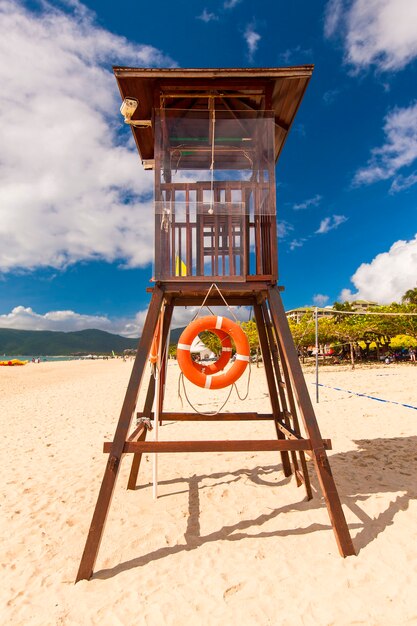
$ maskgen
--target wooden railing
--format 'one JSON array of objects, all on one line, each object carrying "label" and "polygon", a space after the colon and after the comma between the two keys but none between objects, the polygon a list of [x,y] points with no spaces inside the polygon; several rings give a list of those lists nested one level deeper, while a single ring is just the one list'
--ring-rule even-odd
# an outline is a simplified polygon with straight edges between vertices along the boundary
[{"label": "wooden railing", "polygon": [[155,205],[155,280],[185,279],[212,280],[238,280],[243,281],[253,278],[265,277],[276,281],[276,263],[277,251],[275,205],[270,203],[270,188],[268,183],[257,184],[243,181],[216,181],[211,189],[210,182],[186,183],[163,183],[160,188],[160,199]]}]

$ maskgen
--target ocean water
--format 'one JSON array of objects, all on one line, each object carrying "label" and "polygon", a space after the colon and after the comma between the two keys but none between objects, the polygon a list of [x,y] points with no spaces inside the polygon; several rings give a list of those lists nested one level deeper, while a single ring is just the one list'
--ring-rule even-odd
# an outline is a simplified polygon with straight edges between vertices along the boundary
[{"label": "ocean water", "polygon": [[41,362],[47,362],[64,361],[77,360],[81,357],[65,356],[29,355],[14,355],[0,354],[0,361],[7,361],[11,360],[16,359],[23,361],[27,361],[31,362],[33,358],[34,359],[39,358]]}]

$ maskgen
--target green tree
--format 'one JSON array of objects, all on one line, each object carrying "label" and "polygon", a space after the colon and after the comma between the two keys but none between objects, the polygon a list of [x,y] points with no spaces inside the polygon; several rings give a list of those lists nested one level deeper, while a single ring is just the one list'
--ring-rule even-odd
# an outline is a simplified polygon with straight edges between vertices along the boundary
[{"label": "green tree", "polygon": [[336,302],[334,302],[332,308],[337,311],[351,311],[353,310],[351,305],[352,304],[346,301],[344,303]]},{"label": "green tree", "polygon": [[220,355],[222,349],[222,345],[220,340],[217,335],[212,332],[208,331],[204,331],[198,334],[201,340],[207,348],[211,350],[216,356]]},{"label": "green tree", "polygon": [[352,368],[353,370],[355,367],[355,346],[358,347],[359,341],[363,340],[367,333],[374,332],[377,328],[372,316],[360,315],[341,315],[334,318],[334,324],[333,328],[335,336],[344,343],[349,345]]},{"label": "green tree", "polygon": [[290,328],[297,350],[303,354],[305,354],[306,349],[315,343],[315,321],[313,312],[307,312],[298,323],[290,319],[289,324]]},{"label": "green tree", "polygon": [[414,338],[408,335],[404,335],[400,334],[392,338],[391,343],[391,347],[394,349],[400,349],[404,348],[408,349],[417,347],[417,339]]},{"label": "green tree", "polygon": [[318,339],[320,344],[327,344],[332,343],[338,340],[338,336],[335,332],[335,317],[330,317],[326,316],[318,319]]},{"label": "green tree", "polygon": [[402,301],[404,304],[408,304],[417,305],[417,288],[413,288],[406,291],[404,295],[402,297]]},{"label": "green tree", "polygon": [[406,304],[401,305],[397,304],[390,305],[390,310],[394,312],[406,313],[409,315],[398,316],[396,319],[395,329],[396,329],[395,335],[400,334],[407,335],[416,339],[417,337],[417,304]]},{"label": "green tree", "polygon": [[241,323],[241,327],[245,334],[246,334],[251,352],[256,351],[259,347],[259,338],[256,323],[253,319],[249,321]]},{"label": "green tree", "polygon": [[251,321],[241,323],[242,330],[243,330],[248,340],[251,354],[255,353],[256,357],[257,367],[259,367],[260,344],[259,339],[256,322],[253,318]]}]

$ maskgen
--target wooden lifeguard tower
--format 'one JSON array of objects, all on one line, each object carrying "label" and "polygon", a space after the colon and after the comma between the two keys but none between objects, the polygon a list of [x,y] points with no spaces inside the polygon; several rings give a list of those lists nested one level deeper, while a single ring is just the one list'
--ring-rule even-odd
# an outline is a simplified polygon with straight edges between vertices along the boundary
[{"label": "wooden lifeguard tower", "polygon": [[[76,581],[91,578],[122,457],[126,453],[134,453],[128,488],[135,488],[141,455],[145,452],[276,450],[280,452],[284,475],[294,474],[298,485],[304,484],[308,500],[313,497],[305,457],[312,457],[341,556],[347,556],[355,553],[326,452],[332,444],[321,436],[284,311],[278,283],[275,167],[313,71],[312,65],[285,68],[237,69],[180,69],[114,68],[123,103],[121,110],[130,126],[144,167],[155,172],[155,212],[149,219],[155,219],[155,246],[154,285],[149,308],[113,442],[104,444],[104,450],[109,456]],[[271,413],[224,413],[205,418],[194,413],[171,413],[163,398],[166,368],[162,357],[161,381],[155,398],[155,381],[151,376],[143,409],[139,413],[140,417],[153,419],[152,405],[157,406],[160,420],[272,420],[277,436],[272,440],[208,441],[145,441],[147,430],[144,421],[130,433],[140,388],[160,312],[164,311],[160,353],[166,356],[168,335],[174,307],[200,305],[209,292],[207,305],[224,305],[221,295],[230,304],[252,306],[255,314],[271,403]],[[219,287],[219,291],[209,290],[213,282]]]}]

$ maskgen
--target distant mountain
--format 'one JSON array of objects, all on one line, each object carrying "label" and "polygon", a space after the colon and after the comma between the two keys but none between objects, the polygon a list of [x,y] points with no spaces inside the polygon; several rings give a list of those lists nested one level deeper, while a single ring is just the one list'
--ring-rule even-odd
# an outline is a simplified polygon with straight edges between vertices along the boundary
[{"label": "distant mountain", "polygon": [[169,342],[170,340],[170,345],[175,344],[177,344],[180,337],[185,328],[186,327],[181,327],[183,328],[179,328],[171,329]]},{"label": "distant mountain", "polygon": [[[133,339],[95,329],[70,332],[48,331],[31,331],[0,328],[0,355],[32,355],[36,356],[48,355],[53,356],[59,355],[88,354],[92,353],[101,354],[121,353],[126,349],[136,349],[138,344],[138,338]],[[185,328],[171,329],[170,344],[177,343],[180,335]]]},{"label": "distant mountain", "polygon": [[15,355],[69,355],[78,353],[83,354],[97,353],[102,354],[120,353],[126,349],[137,348],[138,339],[131,339],[99,330],[93,329],[71,332],[47,331],[31,331],[0,328],[0,354]]}]

